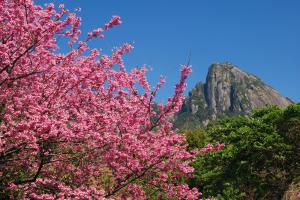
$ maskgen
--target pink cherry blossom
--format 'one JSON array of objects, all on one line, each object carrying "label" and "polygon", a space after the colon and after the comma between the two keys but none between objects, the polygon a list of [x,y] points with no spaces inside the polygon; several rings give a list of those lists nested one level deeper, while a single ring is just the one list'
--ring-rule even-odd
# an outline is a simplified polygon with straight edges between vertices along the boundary
[{"label": "pink cherry blossom", "polygon": [[111,20],[106,24],[105,23],[105,28],[106,30],[112,28],[114,26],[119,25],[123,22],[121,22],[121,18],[118,16],[113,16]]},{"label": "pink cherry blossom", "polygon": [[[198,199],[199,193],[196,188],[191,189],[179,180],[191,175],[193,169],[189,164],[195,157],[195,153],[186,151],[185,137],[172,128],[172,122],[175,112],[179,110],[184,98],[183,93],[186,86],[185,82],[191,70],[191,66],[182,66],[180,82],[176,84],[174,94],[165,105],[161,104],[158,107],[160,112],[155,112],[154,107],[156,92],[165,81],[162,77],[153,92],[146,78],[147,67],[127,71],[121,57],[132,50],[133,46],[127,43],[113,51],[111,55],[106,55],[98,50],[90,48],[87,42],[93,39],[102,38],[106,30],[121,23],[120,17],[115,16],[102,28],[98,28],[90,32],[86,40],[79,42],[81,18],[61,5],[57,8],[53,3],[43,7],[34,4],[32,0],[17,1],[13,0],[0,0],[0,181],[0,192],[13,199],[13,194],[19,194],[20,199],[118,199],[122,198],[145,199],[153,197],[149,191],[161,188],[159,192],[175,199]],[[57,41],[61,37],[66,37],[71,48],[65,54],[60,53]],[[137,88],[143,88],[142,92]]]},{"label": "pink cherry blossom", "polygon": [[202,147],[201,152],[205,154],[210,152],[223,150],[225,146],[225,144],[222,144],[218,143],[214,146],[211,144],[207,144],[203,149]]}]

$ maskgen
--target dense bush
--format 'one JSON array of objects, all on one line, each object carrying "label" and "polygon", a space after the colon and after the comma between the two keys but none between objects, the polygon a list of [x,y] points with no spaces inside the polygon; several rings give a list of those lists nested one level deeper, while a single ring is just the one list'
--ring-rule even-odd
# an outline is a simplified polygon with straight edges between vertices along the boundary
[{"label": "dense bush", "polygon": [[188,144],[188,147],[190,150],[195,149],[199,149],[205,146],[205,142],[208,138],[207,139],[207,134],[205,130],[206,129],[198,128],[198,129],[190,130],[185,130],[184,132],[186,136],[186,140]]},{"label": "dense bush", "polygon": [[210,143],[219,142],[225,143],[225,149],[219,152],[214,152],[203,155],[199,155],[194,165],[195,169],[195,177],[191,180],[190,184],[199,188],[203,193],[205,197],[213,196],[222,199],[279,199],[283,196],[284,192],[295,177],[299,176],[299,147],[300,115],[300,105],[292,105],[283,110],[275,106],[268,107],[255,111],[250,118],[242,117],[224,119],[217,124],[209,127],[207,132]]}]

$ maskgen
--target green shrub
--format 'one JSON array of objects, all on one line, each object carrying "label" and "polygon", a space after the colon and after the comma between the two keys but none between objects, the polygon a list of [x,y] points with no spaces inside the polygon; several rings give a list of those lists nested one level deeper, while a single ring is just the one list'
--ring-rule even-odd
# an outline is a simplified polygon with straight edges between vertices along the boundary
[{"label": "green shrub", "polygon": [[207,142],[213,143],[218,142],[225,144],[225,149],[219,152],[215,152],[203,155],[199,155],[194,164],[195,170],[194,178],[190,180],[190,185],[198,187],[203,193],[205,198],[213,196],[219,199],[281,199],[285,191],[295,176],[299,175],[299,157],[300,109],[300,105],[291,105],[287,109],[283,110],[275,106],[268,107],[255,111],[251,118],[241,117],[224,119],[217,124],[209,127],[207,131]]}]

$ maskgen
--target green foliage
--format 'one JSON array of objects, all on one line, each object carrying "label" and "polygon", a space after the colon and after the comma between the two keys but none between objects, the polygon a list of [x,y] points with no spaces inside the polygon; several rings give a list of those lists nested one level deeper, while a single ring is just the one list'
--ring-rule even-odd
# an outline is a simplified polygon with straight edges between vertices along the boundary
[{"label": "green foliage", "polygon": [[222,200],[237,200],[241,199],[246,196],[246,194],[242,192],[234,186],[229,183],[225,183],[224,185],[224,189],[222,191],[222,195],[219,194],[217,195],[217,199]]},{"label": "green foliage", "polygon": [[183,112],[176,116],[176,121],[174,122],[174,126],[175,128],[179,128],[181,130],[186,130],[195,129],[195,127],[198,127],[202,125],[200,121],[193,115],[192,114],[187,112]]},{"label": "green foliage", "polygon": [[255,110],[254,111],[252,115],[252,118],[260,120],[266,123],[274,125],[279,119],[282,115],[282,109],[281,109],[277,106],[269,106],[267,107]]},{"label": "green foliage", "polygon": [[290,173],[295,177],[300,177],[300,104],[295,104],[290,106],[285,110],[284,110],[280,118],[278,119],[277,124],[278,129],[287,142],[287,143],[292,144],[293,148],[293,155],[289,158],[295,162],[291,162],[291,171]]},{"label": "green foliage", "polygon": [[187,144],[188,142],[189,149],[202,148],[204,145],[207,138],[207,134],[205,130],[200,128],[196,129],[187,131],[184,131],[186,136]]},{"label": "green foliage", "polygon": [[204,155],[199,155],[194,164],[195,170],[194,178],[190,182],[191,186],[197,186],[203,193],[205,198],[210,197],[216,197],[219,199],[280,199],[294,177],[298,176],[300,171],[299,164],[299,160],[300,156],[299,152],[300,114],[300,105],[291,105],[287,109],[283,110],[275,106],[268,107],[255,111],[251,118],[241,117],[224,119],[217,124],[209,127],[207,131],[208,142],[213,143],[218,142],[225,143],[225,149],[219,152],[215,152]]}]

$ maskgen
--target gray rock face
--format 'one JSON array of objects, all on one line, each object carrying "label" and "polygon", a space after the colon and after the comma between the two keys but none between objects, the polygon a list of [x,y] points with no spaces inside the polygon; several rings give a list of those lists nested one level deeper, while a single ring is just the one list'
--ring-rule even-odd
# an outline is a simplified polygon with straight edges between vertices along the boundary
[{"label": "gray rock face", "polygon": [[208,122],[224,116],[245,115],[250,113],[253,109],[262,107],[268,105],[277,105],[284,108],[293,103],[291,100],[281,95],[275,90],[261,81],[258,77],[243,71],[237,67],[229,63],[224,63],[222,64],[215,64],[211,65],[206,79],[206,83],[198,83],[190,92],[177,116],[175,127],[182,128],[193,128],[196,126],[205,126]]}]

